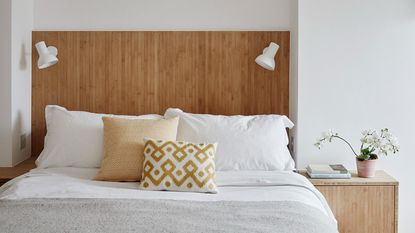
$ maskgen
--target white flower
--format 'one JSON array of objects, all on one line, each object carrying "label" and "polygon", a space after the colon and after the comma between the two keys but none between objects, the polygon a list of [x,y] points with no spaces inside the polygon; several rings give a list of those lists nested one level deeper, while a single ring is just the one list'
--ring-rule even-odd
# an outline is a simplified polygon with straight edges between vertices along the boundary
[{"label": "white flower", "polygon": [[391,135],[389,138],[389,140],[392,145],[399,146],[399,142],[396,136]]},{"label": "white flower", "polygon": [[320,150],[324,142],[331,142],[333,138],[334,137],[338,135],[338,134],[333,131],[334,130],[330,129],[322,133],[321,138],[319,138],[317,139],[315,144],[313,145],[316,146]]},{"label": "white flower", "polygon": [[332,136],[332,132],[329,130],[330,131],[326,131],[322,133],[322,138],[324,139],[328,139]]},{"label": "white flower", "polygon": [[319,139],[318,140],[314,145],[315,146],[319,149],[321,149],[321,143]]},{"label": "white flower", "polygon": [[389,138],[393,136],[387,129],[385,131],[384,129],[381,133],[382,137],[385,138]]},{"label": "white flower", "polygon": [[375,142],[375,138],[371,136],[370,135],[367,139],[367,144],[373,144]]},{"label": "white flower", "polygon": [[[389,153],[398,153],[400,148],[398,140],[395,136],[391,134],[387,128],[384,128],[379,131],[380,133],[376,130],[371,129],[362,131],[362,138],[360,139],[361,143],[361,149],[360,153],[367,155],[380,154],[386,155]],[[323,132],[321,138],[318,138],[314,146],[321,150],[322,145],[327,142],[332,142],[333,138],[336,138],[340,140],[345,142],[352,150],[355,155],[359,156],[348,141],[347,141],[332,130],[331,129]]]},{"label": "white flower", "polygon": [[363,130],[362,133],[363,136],[369,136],[371,135],[376,131],[372,129],[367,129],[369,130]]},{"label": "white flower", "polygon": [[386,155],[389,153],[395,153],[399,151],[399,144],[397,138],[393,135],[391,134],[387,128],[382,128],[384,129],[380,129],[380,134],[375,130],[366,130],[362,131],[362,133],[363,137],[361,138],[362,148],[366,149],[366,148],[375,153]]},{"label": "white flower", "polygon": [[336,133],[331,129],[329,130],[328,130],[322,133],[322,140],[325,140],[331,142],[332,138],[338,134]]}]

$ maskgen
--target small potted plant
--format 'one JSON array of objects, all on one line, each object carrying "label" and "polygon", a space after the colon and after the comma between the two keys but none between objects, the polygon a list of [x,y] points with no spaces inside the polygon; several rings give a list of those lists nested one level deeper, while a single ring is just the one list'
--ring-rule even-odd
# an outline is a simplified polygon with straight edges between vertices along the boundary
[{"label": "small potted plant", "polygon": [[314,145],[320,150],[324,143],[331,142],[335,139],[339,139],[347,144],[355,155],[357,166],[358,176],[367,178],[375,176],[376,166],[376,162],[378,158],[378,155],[388,155],[388,153],[396,154],[399,150],[399,144],[397,138],[389,132],[390,131],[386,128],[382,129],[381,128],[379,133],[377,130],[366,130],[362,131],[361,144],[359,154],[355,151],[351,144],[337,133],[332,130],[329,130],[323,133],[321,138],[317,139],[317,141]]}]

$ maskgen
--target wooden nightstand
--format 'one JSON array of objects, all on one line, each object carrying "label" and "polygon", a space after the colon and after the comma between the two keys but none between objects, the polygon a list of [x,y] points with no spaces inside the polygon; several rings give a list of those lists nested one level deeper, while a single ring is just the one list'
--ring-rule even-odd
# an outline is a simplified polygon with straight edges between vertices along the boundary
[{"label": "wooden nightstand", "polygon": [[306,176],[325,197],[338,221],[339,233],[397,233],[398,218],[398,187],[399,183],[392,177],[383,171],[377,171],[375,178],[361,178],[357,177],[356,172],[352,172],[352,179],[312,179],[308,177],[305,172],[301,172],[302,175]]},{"label": "wooden nightstand", "polygon": [[23,174],[36,167],[35,164],[36,157],[32,157],[13,167],[0,167],[0,186],[12,179]]}]

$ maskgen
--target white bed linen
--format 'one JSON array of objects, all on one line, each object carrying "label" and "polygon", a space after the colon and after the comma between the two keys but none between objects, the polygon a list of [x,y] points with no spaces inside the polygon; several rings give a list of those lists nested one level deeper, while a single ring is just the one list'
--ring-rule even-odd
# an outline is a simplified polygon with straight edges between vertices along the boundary
[{"label": "white bed linen", "polygon": [[62,168],[34,169],[27,173],[10,181],[0,188],[0,199],[18,200],[28,198],[112,198],[135,199],[165,199],[182,200],[205,201],[298,201],[316,207],[326,214],[335,221],[335,219],[326,201],[319,191],[304,177],[293,172],[283,171],[229,171],[217,172],[217,176],[218,194],[208,194],[184,192],[147,191],[139,190],[139,183],[133,182],[115,182],[93,181],[92,179],[97,173],[99,169],[91,168],[78,168],[68,167]]}]

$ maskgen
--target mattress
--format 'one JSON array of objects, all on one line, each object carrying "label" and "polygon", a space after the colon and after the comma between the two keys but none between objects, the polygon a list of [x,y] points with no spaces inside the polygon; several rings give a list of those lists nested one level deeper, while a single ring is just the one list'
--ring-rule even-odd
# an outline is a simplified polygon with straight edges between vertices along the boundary
[{"label": "mattress", "polygon": [[[91,180],[97,173],[99,169],[83,168],[50,168],[48,169],[33,169],[28,173],[14,179],[4,185],[0,189],[0,204],[5,203],[5,209],[8,205],[12,210],[18,208],[15,203],[24,202],[28,200],[46,208],[47,204],[57,200],[78,200],[84,203],[81,207],[88,203],[105,202],[109,200],[115,200],[117,206],[124,205],[123,200],[136,200],[141,203],[140,206],[151,205],[157,206],[161,203],[169,208],[176,206],[178,202],[188,208],[194,204],[200,209],[203,205],[207,208],[227,208],[245,206],[252,209],[254,205],[258,210],[265,210],[264,203],[271,203],[276,206],[289,206],[293,203],[298,203],[322,214],[331,224],[336,225],[336,221],[326,201],[320,192],[304,177],[293,172],[269,171],[217,171],[218,194],[209,194],[186,192],[145,191],[139,189],[139,183],[133,182],[107,182]],[[264,217],[256,217],[255,223]],[[69,203],[59,202],[63,206]],[[301,209],[295,211],[301,213]],[[218,211],[213,209],[212,212]]]}]

